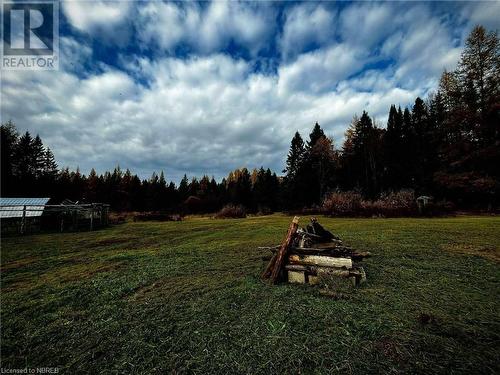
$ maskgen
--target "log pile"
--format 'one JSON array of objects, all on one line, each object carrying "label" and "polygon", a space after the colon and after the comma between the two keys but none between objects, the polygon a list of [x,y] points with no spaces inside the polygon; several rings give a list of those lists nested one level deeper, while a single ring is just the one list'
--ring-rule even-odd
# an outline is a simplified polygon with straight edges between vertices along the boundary
[{"label": "log pile", "polygon": [[262,279],[269,280],[273,283],[286,280],[291,283],[298,283],[319,284],[323,278],[341,277],[350,279],[354,286],[366,281],[366,275],[363,268],[356,263],[370,255],[368,252],[362,253],[354,251],[351,247],[345,245],[340,238],[324,228],[315,218],[311,218],[311,223],[303,229],[298,226],[299,218],[295,216],[281,245],[258,248],[270,250],[273,254],[267,266],[262,275]]}]

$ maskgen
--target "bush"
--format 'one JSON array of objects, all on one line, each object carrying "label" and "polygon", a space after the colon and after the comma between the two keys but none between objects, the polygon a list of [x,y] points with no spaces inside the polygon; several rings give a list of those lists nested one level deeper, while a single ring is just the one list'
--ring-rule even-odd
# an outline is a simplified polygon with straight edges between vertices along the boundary
[{"label": "bush", "polygon": [[323,204],[323,212],[328,215],[333,216],[363,216],[367,217],[374,216],[394,217],[401,216],[412,216],[417,214],[415,195],[412,190],[402,190],[395,192],[385,193],[378,199],[373,201],[367,200],[363,200],[361,194],[353,191],[343,192],[336,192],[329,195],[325,200]]},{"label": "bush", "polygon": [[217,214],[216,212],[215,218],[225,219],[226,218],[245,218],[246,216],[246,211],[244,207],[240,205],[230,205],[232,204],[224,206]]},{"label": "bush", "polygon": [[324,200],[322,208],[325,214],[333,216],[353,216],[362,214],[361,213],[362,197],[359,193],[352,191],[345,192],[336,192],[332,193]]},{"label": "bush", "polygon": [[387,193],[383,194],[380,199],[374,202],[374,208],[379,215],[394,217],[399,216],[411,216],[417,214],[416,198],[413,190],[399,190],[401,191]]}]

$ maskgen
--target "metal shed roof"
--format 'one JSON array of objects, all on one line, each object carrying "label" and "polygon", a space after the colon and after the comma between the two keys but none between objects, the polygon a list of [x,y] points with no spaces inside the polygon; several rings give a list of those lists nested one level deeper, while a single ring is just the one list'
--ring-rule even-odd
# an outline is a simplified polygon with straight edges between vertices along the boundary
[{"label": "metal shed roof", "polygon": [[0,218],[14,218],[23,216],[23,210],[25,205],[27,209],[26,212],[26,217],[37,217],[42,215],[43,211],[43,207],[40,207],[46,205],[50,198],[8,198],[0,197]]}]

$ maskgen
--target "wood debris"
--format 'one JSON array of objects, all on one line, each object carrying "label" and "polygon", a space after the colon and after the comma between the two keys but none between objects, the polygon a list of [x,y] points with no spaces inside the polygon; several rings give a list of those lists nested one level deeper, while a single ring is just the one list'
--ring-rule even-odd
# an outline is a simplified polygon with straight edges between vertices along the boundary
[{"label": "wood debris", "polygon": [[258,249],[266,249],[274,253],[261,277],[275,283],[286,280],[291,283],[298,283],[319,284],[322,278],[333,277],[341,277],[350,279],[355,286],[367,280],[364,269],[356,263],[369,256],[370,252],[356,252],[350,247],[345,245],[340,238],[324,228],[315,218],[311,218],[311,223],[304,229],[298,227],[299,218],[295,216],[281,245],[269,247],[262,247]]}]

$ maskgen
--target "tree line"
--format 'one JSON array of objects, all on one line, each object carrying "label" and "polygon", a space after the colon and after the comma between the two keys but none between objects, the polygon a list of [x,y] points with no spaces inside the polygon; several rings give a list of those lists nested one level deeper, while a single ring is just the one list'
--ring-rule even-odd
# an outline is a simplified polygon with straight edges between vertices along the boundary
[{"label": "tree line", "polygon": [[269,169],[259,168],[250,172],[246,167],[229,172],[227,177],[218,182],[212,177],[204,176],[199,179],[195,177],[190,179],[185,174],[177,187],[173,182],[167,182],[163,171],[159,174],[155,173],[148,179],[141,179],[128,169],[124,171],[118,166],[113,170],[98,175],[93,168],[87,176],[78,171],[70,171],[67,167],[59,170],[52,151],[44,146],[40,136],[33,137],[28,131],[20,136],[13,122],[10,121],[1,125],[1,188],[2,196],[16,197],[50,197],[55,203],[68,199],[75,202],[100,202],[109,203],[114,210],[127,211],[213,212],[228,204],[242,205],[253,211],[273,211],[281,209],[280,202],[280,178]]},{"label": "tree line", "polygon": [[498,207],[500,147],[500,59],[498,34],[477,26],[472,31],[468,38],[457,69],[443,72],[437,90],[425,99],[417,98],[412,106],[405,108],[390,106],[386,128],[379,127],[366,111],[354,117],[346,132],[343,144],[338,149],[317,122],[305,142],[299,131],[293,136],[282,177],[268,169],[236,169],[220,182],[209,176],[190,179],[185,175],[177,187],[173,182],[168,183],[163,172],[142,180],[128,170],[122,171],[119,167],[99,175],[93,169],[87,176],[67,168],[58,169],[52,150],[46,148],[38,135],[34,137],[28,132],[20,135],[11,121],[1,125],[1,182],[2,196],[46,196],[59,200],[68,199],[79,201],[110,203],[115,210],[151,210],[201,212],[214,212],[227,203],[242,205],[253,211],[271,211],[297,209],[320,205],[329,192],[354,190],[373,200],[384,192],[412,189],[419,195],[429,195],[449,200],[463,207]]},{"label": "tree line", "polygon": [[330,140],[317,123],[305,144],[298,131],[292,139],[285,172],[284,187],[288,203],[298,207],[320,204],[326,191],[339,190],[357,190],[368,198],[374,199],[383,192],[412,189],[418,194],[434,196],[438,198],[451,200],[461,206],[477,206],[482,207],[498,205],[500,148],[500,57],[498,36],[496,32],[488,32],[480,25],[473,29],[468,38],[457,69],[451,72],[443,71],[437,91],[424,100],[418,97],[412,106],[403,109],[394,105],[390,107],[386,129],[377,126],[366,111],[359,117],[354,117],[346,132],[342,147],[336,150]]}]

